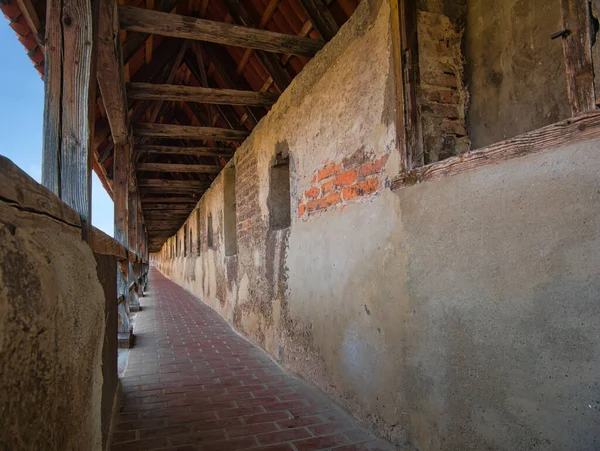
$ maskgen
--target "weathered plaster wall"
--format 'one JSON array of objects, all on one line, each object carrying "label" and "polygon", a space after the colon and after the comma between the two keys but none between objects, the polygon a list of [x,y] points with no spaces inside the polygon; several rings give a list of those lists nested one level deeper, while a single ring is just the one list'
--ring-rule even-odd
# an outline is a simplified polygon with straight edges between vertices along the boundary
[{"label": "weathered plaster wall", "polygon": [[3,194],[0,207],[0,450],[102,450],[101,416],[102,374],[102,353],[105,322],[104,314],[105,296],[96,273],[96,263],[92,251],[81,239],[81,230],[43,214],[22,210],[6,202]]},{"label": "weathered plaster wall", "polygon": [[[388,2],[364,1],[335,39],[308,65],[235,155],[238,254],[226,258],[223,243],[223,181],[219,176],[188,220],[201,253],[168,259],[171,239],[154,259],[162,271],[216,309],[238,329],[292,371],[313,382],[367,425],[399,445],[425,450],[595,449],[600,439],[600,341],[596,332],[600,329],[600,241],[599,141],[549,151],[469,173],[392,192],[388,182],[399,170],[393,118],[395,105],[391,60]],[[283,230],[269,229],[269,172],[276,154],[285,150],[290,156],[291,226]],[[214,220],[214,247],[206,247],[206,217]]]},{"label": "weathered plaster wall", "polygon": [[559,0],[508,0],[497,2],[486,0],[468,0],[465,40],[466,78],[470,95],[468,114],[469,134],[474,149],[479,148],[558,121],[570,116],[566,85],[564,60],[561,39],[551,40],[550,35],[562,29]]}]

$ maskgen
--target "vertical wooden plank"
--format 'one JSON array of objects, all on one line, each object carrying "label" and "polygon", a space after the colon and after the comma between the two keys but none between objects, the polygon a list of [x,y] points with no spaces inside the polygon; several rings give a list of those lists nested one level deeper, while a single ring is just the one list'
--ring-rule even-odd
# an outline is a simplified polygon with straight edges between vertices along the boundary
[{"label": "vertical wooden plank", "polygon": [[45,90],[43,167],[42,183],[80,214],[82,222],[83,238],[88,239],[91,223],[91,148],[94,131],[94,117],[96,81],[96,41],[98,25],[98,0],[52,0],[48,2],[47,21],[47,74]]},{"label": "vertical wooden plank", "polygon": [[[129,141],[124,143],[116,143],[114,147],[114,162],[113,173],[114,181],[113,185],[114,193],[114,238],[128,250],[128,185],[130,154],[131,154]],[[127,295],[127,270],[128,264],[119,266],[124,270],[118,270],[118,291],[119,295]]]},{"label": "vertical wooden plank", "polygon": [[43,145],[42,166],[42,184],[60,198],[60,162],[61,126],[62,82],[62,50],[63,46],[62,35],[62,27],[59,19],[62,15],[62,0],[47,0],[46,45],[44,87]]},{"label": "vertical wooden plank", "polygon": [[84,240],[88,238],[91,225],[91,146],[94,133],[94,114],[96,91],[96,37],[98,29],[98,0],[63,0],[62,22],[63,44],[63,65],[61,141],[60,171],[61,199],[81,215]]},{"label": "vertical wooden plank", "polygon": [[562,28],[569,31],[563,38],[563,49],[566,67],[568,96],[571,107],[572,115],[575,116],[595,109],[594,78],[592,58],[592,47],[591,12],[590,3],[586,0],[561,0]]}]

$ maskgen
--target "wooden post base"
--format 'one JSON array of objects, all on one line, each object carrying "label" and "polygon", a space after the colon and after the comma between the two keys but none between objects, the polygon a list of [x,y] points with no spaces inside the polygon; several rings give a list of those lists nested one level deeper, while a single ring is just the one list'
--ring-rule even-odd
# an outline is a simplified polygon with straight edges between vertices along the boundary
[{"label": "wooden post base", "polygon": [[132,347],[134,334],[130,331],[128,332],[119,332],[118,335],[118,347],[128,349]]}]

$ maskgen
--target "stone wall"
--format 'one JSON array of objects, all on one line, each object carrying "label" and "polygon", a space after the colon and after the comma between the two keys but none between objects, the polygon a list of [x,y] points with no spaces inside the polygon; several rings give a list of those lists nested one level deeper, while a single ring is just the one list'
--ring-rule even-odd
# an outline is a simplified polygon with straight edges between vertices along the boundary
[{"label": "stone wall", "polygon": [[[286,368],[312,382],[368,426],[400,446],[422,450],[594,449],[600,440],[597,376],[600,372],[599,305],[600,231],[597,216],[600,206],[598,141],[556,149],[437,181],[391,192],[389,180],[399,174],[395,121],[396,108],[390,33],[390,8],[387,1],[365,0],[335,38],[309,63],[236,153],[232,166],[236,172],[237,253],[227,257],[223,241],[224,179],[219,175],[188,220],[193,239],[199,240],[199,251],[172,256],[173,237],[153,259],[162,272],[200,297]],[[288,155],[290,175],[290,227],[272,227],[270,198],[273,166],[279,155]],[[207,217],[213,220],[213,246],[207,246]]]},{"label": "stone wall", "polygon": [[7,160],[0,157],[0,445],[1,450],[102,450],[101,412],[102,384],[102,355],[105,326],[105,294],[96,274],[96,262],[89,246],[82,241],[78,216]]}]

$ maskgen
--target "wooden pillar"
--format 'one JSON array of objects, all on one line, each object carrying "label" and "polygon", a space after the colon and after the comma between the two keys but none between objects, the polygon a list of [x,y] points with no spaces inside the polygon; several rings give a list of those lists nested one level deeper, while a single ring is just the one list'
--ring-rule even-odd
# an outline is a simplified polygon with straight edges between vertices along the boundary
[{"label": "wooden pillar", "polygon": [[[116,143],[114,147],[114,180],[113,184],[114,194],[114,238],[128,250],[128,180],[129,172],[130,150],[129,143]],[[127,273],[118,278],[119,286],[118,293],[126,295],[127,291]]]},{"label": "wooden pillar", "polygon": [[[128,182],[128,240],[129,250],[138,256],[138,237],[137,233],[138,225],[138,200],[137,185],[135,173],[135,166],[130,155],[130,166]],[[129,266],[129,281],[128,281],[130,288],[133,283],[138,284],[138,265],[136,256],[136,261],[130,261]],[[131,311],[139,311],[139,299],[135,289],[130,290],[129,306]]]},{"label": "wooden pillar", "polygon": [[[114,238],[128,250],[128,180],[130,168],[131,147],[129,142],[121,142],[115,143],[114,150],[114,181],[113,185],[114,191]],[[117,291],[120,299],[119,304],[119,327],[118,331],[119,341],[119,345],[123,347],[128,347],[131,342],[132,330],[130,322],[130,312],[128,302],[128,287],[129,261],[123,261],[119,263],[117,271]]]},{"label": "wooden pillar", "polygon": [[45,90],[42,169],[42,184],[49,189],[80,215],[82,222],[82,236],[88,240],[91,224],[91,147],[94,134],[94,113],[96,90],[96,38],[98,26],[98,0],[48,0],[46,19]]}]

